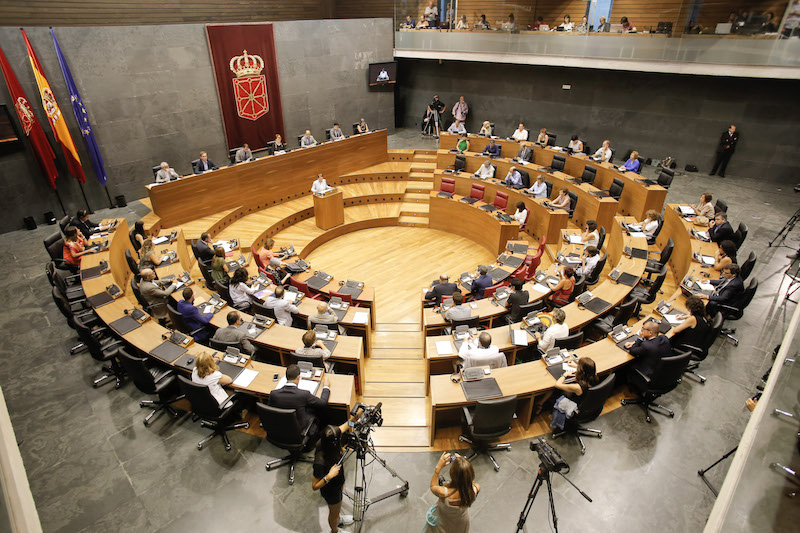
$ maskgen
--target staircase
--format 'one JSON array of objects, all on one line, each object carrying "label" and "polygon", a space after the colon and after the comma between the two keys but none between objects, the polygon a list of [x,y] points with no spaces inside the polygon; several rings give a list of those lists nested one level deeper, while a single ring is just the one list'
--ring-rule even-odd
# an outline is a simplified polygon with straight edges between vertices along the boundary
[{"label": "staircase", "polygon": [[401,206],[399,221],[399,225],[414,227],[428,227],[429,219],[429,194],[433,190],[434,172],[436,165],[436,152],[432,150],[416,150],[412,159],[404,200]]}]

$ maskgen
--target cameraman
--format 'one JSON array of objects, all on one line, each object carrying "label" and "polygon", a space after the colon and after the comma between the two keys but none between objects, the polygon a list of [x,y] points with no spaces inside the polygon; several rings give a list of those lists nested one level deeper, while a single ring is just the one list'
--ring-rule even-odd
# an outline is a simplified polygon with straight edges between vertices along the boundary
[{"label": "cameraman", "polygon": [[338,464],[343,454],[342,435],[352,430],[354,424],[359,418],[363,412],[363,407],[347,421],[339,426],[327,425],[323,431],[316,449],[313,466],[312,487],[314,491],[319,490],[329,507],[328,521],[332,533],[338,533],[340,526],[346,526],[353,523],[353,515],[340,515],[342,500],[342,490],[345,480],[341,465]]}]

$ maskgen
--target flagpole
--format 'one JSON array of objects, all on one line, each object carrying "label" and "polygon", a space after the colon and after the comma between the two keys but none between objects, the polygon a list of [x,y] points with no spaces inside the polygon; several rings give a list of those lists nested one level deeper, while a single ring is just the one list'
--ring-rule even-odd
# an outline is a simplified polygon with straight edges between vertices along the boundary
[{"label": "flagpole", "polygon": [[104,185],[103,187],[105,191],[108,198],[109,203],[109,207],[112,209],[114,208],[114,205],[111,199],[110,195],[106,186]]},{"label": "flagpole", "polygon": [[54,192],[57,198],[63,213],[66,217],[67,214],[66,209],[65,209],[62,201],[58,192],[57,193],[57,189],[53,189]]},{"label": "flagpole", "polygon": [[90,206],[83,187],[82,183],[78,182],[79,184],[80,189],[85,202],[89,213],[93,213],[94,212]]}]

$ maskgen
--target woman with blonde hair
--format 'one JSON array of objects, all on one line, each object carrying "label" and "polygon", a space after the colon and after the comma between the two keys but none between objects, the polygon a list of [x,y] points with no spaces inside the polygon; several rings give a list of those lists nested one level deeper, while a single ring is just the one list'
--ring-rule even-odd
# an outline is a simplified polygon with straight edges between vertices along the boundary
[{"label": "woman with blonde hair", "polygon": [[[430,490],[438,498],[436,503],[428,512],[425,533],[468,533],[470,528],[469,509],[474,502],[480,490],[480,485],[474,480],[475,476],[472,464],[463,456],[444,452],[440,458],[434,470],[430,484]],[[439,475],[442,469],[450,463],[450,482],[442,486],[439,485]]]},{"label": "woman with blonde hair", "polygon": [[233,382],[229,376],[221,373],[212,355],[204,351],[196,356],[195,368],[192,371],[192,382],[202,385],[206,385],[221,407],[228,399],[228,395],[222,387]]},{"label": "woman with blonde hair", "polygon": [[162,262],[161,259],[161,255],[156,252],[151,238],[149,237],[144,239],[140,252],[140,256],[139,269],[141,270],[147,268],[153,269]]},{"label": "woman with blonde hair", "polygon": [[492,129],[490,121],[484,121],[481,128],[479,132],[479,134],[489,136],[493,135],[492,134]]}]

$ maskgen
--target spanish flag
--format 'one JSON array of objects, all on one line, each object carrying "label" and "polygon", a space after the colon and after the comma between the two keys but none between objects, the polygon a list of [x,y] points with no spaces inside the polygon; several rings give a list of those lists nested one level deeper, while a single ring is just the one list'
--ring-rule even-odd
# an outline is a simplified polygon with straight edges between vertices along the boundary
[{"label": "spanish flag", "polygon": [[85,183],[86,179],[74,144],[61,111],[45,76],[42,68],[23,29],[21,29],[26,45],[31,65],[39,90],[43,107],[50,123],[56,141],[61,144],[69,172],[81,183]]}]

